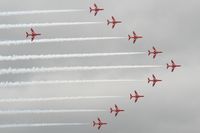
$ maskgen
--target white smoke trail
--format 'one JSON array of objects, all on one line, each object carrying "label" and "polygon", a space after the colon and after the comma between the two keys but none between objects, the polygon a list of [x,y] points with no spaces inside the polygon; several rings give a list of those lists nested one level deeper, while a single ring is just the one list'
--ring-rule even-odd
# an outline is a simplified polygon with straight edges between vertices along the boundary
[{"label": "white smoke trail", "polygon": [[26,60],[43,59],[50,59],[67,58],[77,58],[90,57],[111,56],[128,55],[135,55],[142,54],[146,54],[146,52],[125,52],[123,53],[90,53],[74,54],[56,54],[40,55],[20,55],[4,56],[0,56],[0,61],[11,61],[22,60]]},{"label": "white smoke trail", "polygon": [[103,40],[108,40],[123,39],[128,38],[126,37],[87,37],[83,38],[61,38],[45,39],[38,39],[37,41],[37,39],[32,42],[31,40],[12,40],[4,41],[0,41],[0,46],[3,46],[18,45],[30,44],[37,43],[46,43],[61,42],[65,42],[80,41],[88,41]]},{"label": "white smoke trail", "polygon": [[18,98],[4,99],[0,99],[0,103],[8,103],[23,102],[45,102],[58,101],[73,100],[83,100],[98,99],[103,99],[118,98],[124,98],[121,96],[78,96],[74,97],[55,97],[39,98]]},{"label": "white smoke trail", "polygon": [[114,69],[125,69],[142,68],[154,68],[163,67],[160,65],[125,65],[121,66],[79,66],[63,67],[51,67],[45,68],[47,67],[42,67],[38,68],[40,67],[26,68],[21,68],[17,69],[13,68],[4,69],[0,69],[0,75],[9,74],[18,74],[33,73],[50,72],[67,71],[82,71],[93,70],[97,70]]},{"label": "white smoke trail", "polygon": [[90,112],[105,112],[108,110],[102,110],[86,109],[82,109],[78,110],[0,110],[0,114],[8,114],[6,115],[13,114],[37,114],[52,113],[75,113]]},{"label": "white smoke trail", "polygon": [[75,12],[81,12],[85,10],[79,9],[70,9],[68,10],[39,10],[25,11],[16,11],[4,12],[0,12],[0,16],[9,16],[24,15],[39,14],[56,13],[60,13]]},{"label": "white smoke trail", "polygon": [[86,25],[97,24],[101,24],[104,22],[58,22],[56,23],[38,23],[22,24],[0,24],[0,29],[4,29],[19,28],[25,28],[29,27],[27,28],[34,27],[42,27],[57,26],[65,26],[80,25]]},{"label": "white smoke trail", "polygon": [[56,126],[79,126],[90,125],[90,123],[26,123],[24,124],[4,124],[0,125],[0,128],[13,128],[28,127],[41,127]]},{"label": "white smoke trail", "polygon": [[27,81],[15,82],[0,82],[0,87],[18,86],[32,85],[36,85],[51,84],[65,84],[69,83],[67,84],[72,83],[99,83],[106,82],[104,83],[109,82],[136,82],[145,81],[143,80],[127,79],[121,79],[113,80],[109,80],[105,79],[107,80],[57,80],[49,81],[51,80],[47,81],[29,81],[25,82]]}]

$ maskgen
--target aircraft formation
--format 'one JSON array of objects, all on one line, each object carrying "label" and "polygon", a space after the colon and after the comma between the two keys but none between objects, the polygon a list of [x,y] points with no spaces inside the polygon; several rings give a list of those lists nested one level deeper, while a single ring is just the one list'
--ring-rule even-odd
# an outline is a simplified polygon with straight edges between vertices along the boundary
[{"label": "aircraft formation", "polygon": [[[99,8],[95,2],[93,5],[94,6],[89,7],[89,11],[90,13],[94,13],[94,16],[97,16],[99,12],[100,12],[104,10],[103,8]],[[111,25],[111,28],[114,29],[118,23],[119,24],[123,22],[122,21],[116,20],[114,16],[111,16],[111,20],[107,19],[107,24],[108,26]],[[31,37],[31,41],[35,41],[34,40],[36,37],[41,35],[41,33],[38,33],[32,28],[30,29],[31,33],[26,32],[26,38]],[[154,60],[157,56],[157,55],[162,53],[164,52],[157,50],[153,45],[152,50],[148,50],[148,56],[150,56],[152,55]],[[109,124],[105,122],[103,122],[98,116],[97,121],[93,121],[93,127],[97,127],[98,131],[102,126]],[[134,94],[130,94],[130,100],[134,100],[135,103],[138,102],[139,99],[144,97],[144,95],[140,95],[135,89]],[[120,112],[124,112],[126,110],[120,109],[115,103],[114,108],[110,108],[110,113],[112,114],[113,112],[116,118]],[[141,39],[144,37],[140,35],[137,35],[135,31],[132,31],[133,35],[128,35],[128,40],[130,41],[132,38],[134,44],[136,43],[137,39]],[[150,78],[148,78],[148,83],[152,83],[153,88],[156,84],[157,83],[163,81],[161,80],[156,78],[156,77],[153,73],[152,75],[152,79]],[[166,67],[167,69],[171,68],[171,72],[174,72],[175,68],[180,67],[181,67],[181,65],[177,65],[173,60],[171,60],[171,64],[165,64],[167,65]]]},{"label": "aircraft formation", "polygon": [[[107,24],[109,27],[110,23],[112,25],[112,29],[114,29],[117,23],[118,24],[123,22],[121,21],[119,21],[115,19],[116,18],[112,16],[111,18],[112,20],[107,19]],[[157,50],[153,45],[152,50],[153,51],[149,50],[148,51],[148,56],[152,55],[153,57],[153,59],[155,59],[157,55],[162,53],[164,52]],[[134,32],[136,31],[133,31],[133,35],[128,35],[128,39],[130,42],[131,38],[133,40],[133,44],[135,44],[137,40],[137,39],[141,39],[144,37],[140,35],[138,35]],[[130,94],[130,100],[134,99],[135,104],[138,100],[139,99],[144,97],[144,95],[140,95],[135,89],[134,94]],[[153,88],[155,86],[157,82],[161,82],[162,80],[156,78],[156,77],[153,73],[152,75],[152,79],[148,78],[148,83],[152,83]],[[115,117],[117,116],[119,112],[121,112],[125,111],[125,110],[118,108],[119,107],[115,104],[114,108],[110,108],[110,113],[115,113]],[[96,126],[97,124],[98,131],[101,127],[101,126],[109,124],[105,122],[102,122],[100,118],[97,118],[98,122],[93,121],[93,126]],[[173,68],[171,70],[172,73],[174,71],[176,67],[181,67],[181,65],[177,65],[173,60],[171,60],[171,64],[168,64],[167,62],[167,69],[169,68]],[[95,12],[94,16],[96,16],[98,12],[103,10],[105,9],[99,8],[95,3],[94,6],[96,8],[92,9],[90,6],[90,12],[94,11]]]},{"label": "aircraft formation", "polygon": [[[137,103],[140,99],[144,98],[144,95],[140,94],[137,90],[134,90],[134,92],[129,94],[129,100],[135,102],[133,103]],[[112,107],[111,106],[109,111],[111,115],[113,113],[116,118],[119,114],[124,112],[125,110],[121,108],[116,104]],[[110,28],[114,29],[118,24],[123,24],[123,22],[118,20],[113,16],[111,16],[111,19],[107,19],[107,25],[112,27]],[[100,130],[102,126],[106,126],[108,123],[105,121],[104,121],[99,117],[98,116],[96,121],[92,121],[92,125],[93,127],[97,127],[98,130]],[[31,27],[30,32],[26,32],[26,38],[30,38],[33,43],[37,36],[41,36],[42,34],[38,32],[37,32],[32,28]],[[103,8],[99,8],[95,2],[90,8],[89,6],[89,11],[90,13],[94,13],[94,16],[97,16],[101,11],[105,11],[104,10]],[[134,45],[138,39],[142,39],[143,37],[142,35],[138,35],[134,30],[130,36],[128,33],[128,41],[132,41]],[[163,52],[157,49],[153,46],[152,49],[148,50],[147,53],[148,56],[152,56],[153,59],[156,59],[157,56]],[[162,82],[162,80],[158,78],[153,74],[152,73],[152,77],[148,77],[147,79],[147,83],[150,84],[150,82],[153,88],[157,83]],[[176,64],[173,59],[171,62],[166,64],[166,68],[169,69],[171,68],[171,72],[174,72],[175,69],[179,67],[181,67],[181,65]]]}]

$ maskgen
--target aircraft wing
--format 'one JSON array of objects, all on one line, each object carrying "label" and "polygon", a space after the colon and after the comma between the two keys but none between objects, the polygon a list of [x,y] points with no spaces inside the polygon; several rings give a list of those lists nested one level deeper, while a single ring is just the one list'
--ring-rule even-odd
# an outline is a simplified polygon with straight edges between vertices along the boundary
[{"label": "aircraft wing", "polygon": [[136,96],[137,95],[138,95],[137,91],[134,91]]},{"label": "aircraft wing", "polygon": [[31,27],[31,32],[34,33],[35,33],[33,29]]},{"label": "aircraft wing", "polygon": [[116,21],[114,17],[112,15],[112,20],[115,22]]},{"label": "aircraft wing", "polygon": [[118,107],[115,103],[115,109],[118,110]]},{"label": "aircraft wing", "polygon": [[135,98],[135,104],[138,100],[138,97]]},{"label": "aircraft wing", "polygon": [[175,64],[173,60],[170,61],[172,62],[170,63]]},{"label": "aircraft wing", "polygon": [[152,75],[153,79],[155,80],[156,79],[155,75]]},{"label": "aircraft wing", "polygon": [[101,122],[100,118],[98,118],[98,122]]},{"label": "aircraft wing", "polygon": [[118,114],[118,113],[117,111],[115,114],[115,118]]},{"label": "aircraft wing", "polygon": [[153,45],[153,50],[156,51],[156,49]]},{"label": "aircraft wing", "polygon": [[101,126],[100,124],[98,127],[98,131],[101,127]]},{"label": "aircraft wing", "polygon": [[172,67],[171,73],[172,72],[173,72],[175,68],[176,67]]},{"label": "aircraft wing", "polygon": [[136,36],[136,34],[133,30],[133,35]]},{"label": "aircraft wing", "polygon": [[133,42],[134,43],[135,43],[137,39],[135,38]]},{"label": "aircraft wing", "polygon": [[35,36],[32,36],[31,40],[32,42],[35,38]]},{"label": "aircraft wing", "polygon": [[115,23],[113,23],[112,28],[112,30],[115,26]]},{"label": "aircraft wing", "polygon": [[94,7],[97,9],[98,8],[96,4],[94,4]]},{"label": "aircraft wing", "polygon": [[154,53],[153,58],[156,58],[156,54],[155,55]]},{"label": "aircraft wing", "polygon": [[95,16],[96,16],[98,12],[99,11],[95,11],[94,17]]},{"label": "aircraft wing", "polygon": [[156,82],[154,81],[152,85],[153,86],[155,86]]}]

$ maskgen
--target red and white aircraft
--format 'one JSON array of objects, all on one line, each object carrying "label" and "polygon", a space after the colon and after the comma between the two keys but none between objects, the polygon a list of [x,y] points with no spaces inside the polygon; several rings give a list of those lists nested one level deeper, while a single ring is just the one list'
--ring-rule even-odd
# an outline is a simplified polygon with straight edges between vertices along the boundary
[{"label": "red and white aircraft", "polygon": [[153,55],[153,59],[155,59],[157,55],[157,54],[162,53],[164,52],[160,51],[157,51],[157,50],[154,46],[152,47],[153,51],[148,50],[148,55],[149,57],[152,53]]},{"label": "red and white aircraft", "polygon": [[135,95],[130,94],[130,100],[133,98],[135,98],[135,104],[137,102],[139,98],[144,97],[143,95],[139,95],[136,90],[135,92],[134,90],[135,94]]},{"label": "red and white aircraft", "polygon": [[112,30],[114,28],[117,23],[122,23],[122,21],[116,21],[116,20],[112,15],[112,21],[108,20],[107,21],[107,25],[108,25],[112,23]]},{"label": "red and white aircraft", "polygon": [[142,38],[144,37],[140,36],[138,36],[133,30],[133,36],[128,35],[128,40],[133,39],[133,43],[135,43],[137,39]]},{"label": "red and white aircraft", "polygon": [[96,16],[98,12],[103,10],[105,9],[99,8],[98,7],[95,3],[94,5],[94,8],[90,7],[90,14],[93,10],[95,12],[94,15],[95,16]]},{"label": "red and white aircraft", "polygon": [[115,103],[115,109],[110,108],[110,113],[115,112],[115,118],[117,116],[119,112],[123,112],[124,110],[118,108],[118,107]]},{"label": "red and white aircraft", "polygon": [[100,129],[102,125],[105,125],[108,124],[103,122],[99,119],[101,118],[96,119],[99,121],[97,122],[93,121],[93,127],[97,125],[98,127],[98,131]]},{"label": "red and white aircraft", "polygon": [[27,31],[26,34],[26,38],[30,36],[31,36],[31,41],[33,41],[37,35],[38,36],[42,34],[38,33],[36,33],[31,27],[31,31],[30,35]]},{"label": "red and white aircraft", "polygon": [[170,66],[172,69],[171,70],[172,73],[174,71],[176,67],[181,67],[181,65],[179,65],[175,64],[173,60],[171,60],[171,63],[173,64],[169,65],[167,62],[167,70]]},{"label": "red and white aircraft", "polygon": [[152,75],[153,79],[151,80],[152,79],[148,78],[148,83],[152,82],[153,83],[152,86],[156,86],[154,85],[158,82],[161,82],[163,80],[157,79],[156,79],[155,75]]}]

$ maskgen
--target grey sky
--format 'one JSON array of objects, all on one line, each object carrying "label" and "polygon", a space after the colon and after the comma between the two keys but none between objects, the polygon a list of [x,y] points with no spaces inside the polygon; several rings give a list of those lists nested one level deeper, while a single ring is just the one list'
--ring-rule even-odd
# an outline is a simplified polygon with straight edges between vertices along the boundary
[{"label": "grey sky", "polygon": [[[9,81],[55,80],[112,79],[126,79],[130,78],[146,80],[143,82],[115,83],[67,84],[45,85],[40,85],[20,87],[0,88],[0,98],[24,98],[47,97],[78,96],[89,96],[116,95],[125,96],[126,98],[107,99],[95,100],[75,100],[60,102],[1,103],[0,104],[0,110],[29,109],[108,109],[115,104],[126,110],[116,118],[108,112],[96,113],[65,113],[34,115],[0,115],[0,124],[25,123],[84,122],[88,123],[97,118],[99,116],[110,124],[99,131],[107,133],[114,132],[119,133],[123,132],[152,133],[175,133],[179,132],[186,133],[190,132],[195,133],[200,132],[200,118],[199,75],[200,71],[199,64],[199,45],[200,1],[196,0],[185,1],[179,0],[142,0],[138,1],[126,0],[112,0],[108,1],[102,0],[91,1],[67,0],[41,0],[28,1],[26,0],[17,1],[9,0],[0,0],[0,11],[42,10],[61,9],[84,9],[87,11],[72,13],[65,13],[1,17],[0,24],[36,23],[57,22],[85,22],[90,21],[105,22],[105,24],[93,25],[68,26],[54,27],[37,27],[36,30],[43,34],[39,39],[46,38],[79,37],[126,36],[134,30],[145,38],[137,41],[135,45],[125,39],[117,40],[92,41],[76,42],[50,43],[44,43],[32,45],[10,46],[1,46],[0,51],[2,55],[45,54],[91,53],[100,52],[144,52],[154,46],[164,52],[155,60],[145,55],[120,56],[112,57],[79,58],[48,60],[15,61],[11,62],[0,62],[0,69],[11,67],[15,68],[28,67],[54,67],[88,65],[150,65],[154,64],[159,65],[164,65],[172,59],[183,66],[172,73],[164,67],[160,68],[127,69],[123,70],[106,70],[75,72],[38,73],[10,75],[5,75],[0,77],[0,82]],[[73,133],[78,133],[82,132],[86,133],[99,132],[90,126],[62,126],[60,127],[45,127],[0,129],[0,132],[7,133],[64,133],[68,132]],[[0,29],[0,40],[21,40],[25,39],[25,33],[30,28],[21,28],[17,29]],[[135,90],[146,96],[136,104],[128,100],[129,93]],[[96,17],[89,13],[88,9],[94,2],[106,9]],[[124,22],[116,26],[114,30],[106,26],[106,19],[113,15],[118,19]],[[153,88],[147,84],[146,78],[154,74],[164,81]]]}]

